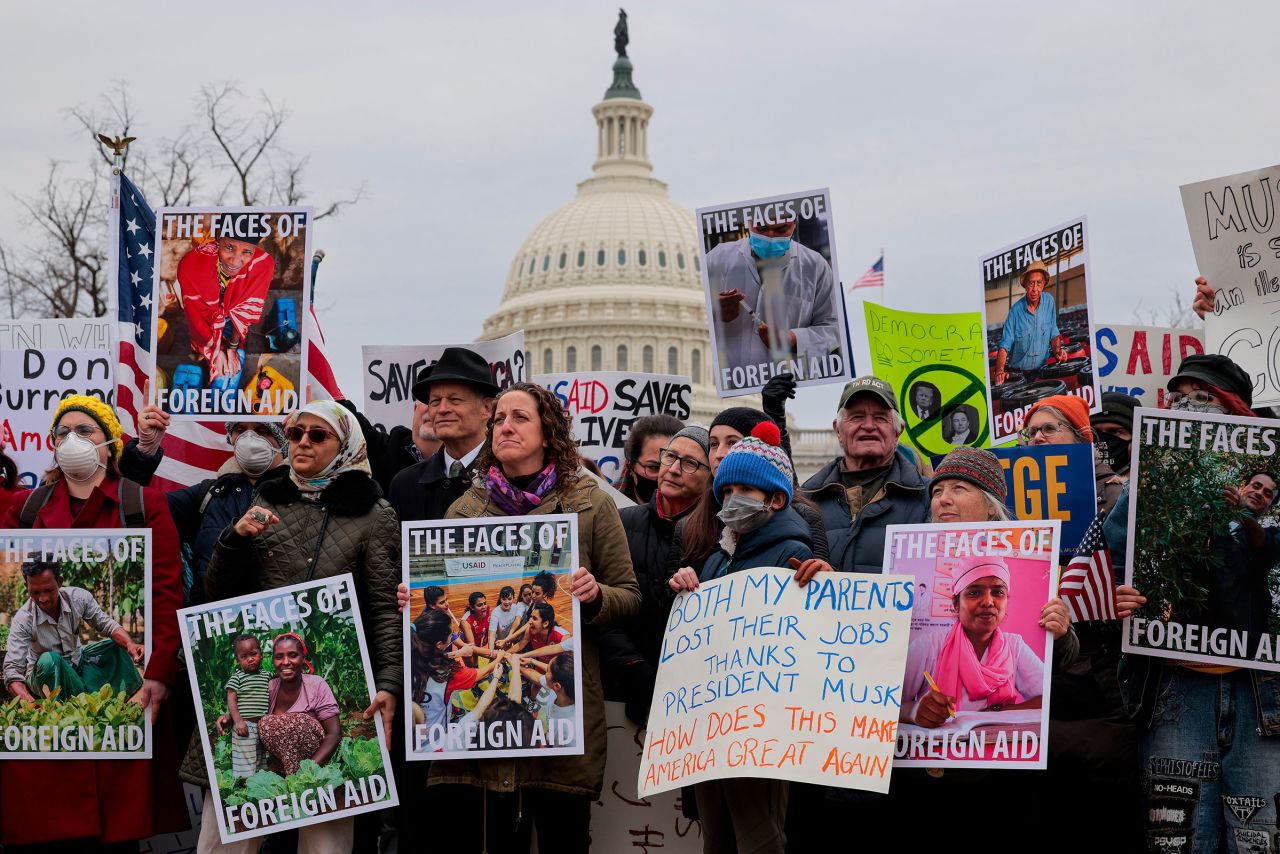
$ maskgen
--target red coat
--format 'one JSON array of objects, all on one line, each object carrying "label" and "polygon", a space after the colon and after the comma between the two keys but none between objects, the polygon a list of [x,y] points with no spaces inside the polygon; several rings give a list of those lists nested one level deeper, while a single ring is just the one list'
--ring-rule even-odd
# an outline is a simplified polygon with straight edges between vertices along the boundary
[{"label": "red coat", "polygon": [[[87,838],[106,843],[134,840],[188,828],[187,813],[177,772],[179,761],[170,716],[162,713],[153,731],[153,760],[0,761],[0,845],[24,845]],[[152,652],[143,675],[167,684],[171,692],[190,688],[178,684],[181,644],[175,610],[182,606],[180,543],[164,493],[148,487],[144,494],[147,526],[152,530]],[[121,528],[117,480],[107,477],[73,519],[66,484],[60,481],[36,519],[35,528]],[[18,528],[22,502],[13,501],[3,522],[3,528]]]},{"label": "red coat", "polygon": [[0,520],[4,519],[8,513],[10,505],[16,502],[19,503],[19,511],[28,491],[21,487],[10,490],[0,487]]}]

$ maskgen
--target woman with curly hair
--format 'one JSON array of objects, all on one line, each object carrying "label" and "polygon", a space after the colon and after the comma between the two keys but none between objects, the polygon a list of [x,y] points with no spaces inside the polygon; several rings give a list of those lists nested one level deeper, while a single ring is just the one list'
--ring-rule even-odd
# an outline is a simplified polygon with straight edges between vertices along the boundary
[{"label": "woman with curly hair", "polygon": [[[615,505],[591,477],[578,478],[580,462],[568,419],[558,399],[542,386],[522,382],[506,389],[497,397],[485,447],[477,463],[477,482],[449,509],[448,518],[468,518],[577,513],[579,566],[573,573],[570,594],[580,602],[580,620],[599,629],[619,624],[638,613],[640,599],[625,535]],[[454,818],[440,827],[436,843],[447,850],[475,849],[474,827],[483,826],[488,851],[529,851],[532,828],[536,823],[540,850],[569,854],[588,851],[590,806],[602,789],[605,758],[605,723],[598,654],[587,633],[582,633],[583,720],[586,736],[585,755],[430,763],[427,784],[439,812]]]}]

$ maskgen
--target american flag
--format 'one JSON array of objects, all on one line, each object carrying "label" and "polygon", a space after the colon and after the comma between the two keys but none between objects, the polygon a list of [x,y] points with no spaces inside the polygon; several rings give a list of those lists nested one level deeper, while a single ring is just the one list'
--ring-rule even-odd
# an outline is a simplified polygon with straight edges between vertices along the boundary
[{"label": "american flag", "polygon": [[884,284],[884,278],[883,267],[884,259],[882,254],[872,266],[856,281],[850,286],[850,290],[867,287],[882,287]]},{"label": "american flag", "polygon": [[[116,282],[118,341],[116,409],[126,436],[136,436],[136,417],[146,402],[142,387],[154,369],[151,336],[156,219],[140,190],[122,173],[119,177]],[[174,422],[163,440],[164,457],[151,484],[166,491],[197,483],[214,476],[231,455],[223,422]],[[343,397],[323,349],[323,339],[312,308],[312,327],[316,336],[308,340],[308,377],[316,397]]]},{"label": "american flag", "polygon": [[1064,569],[1059,582],[1058,595],[1065,602],[1073,622],[1117,619],[1115,595],[1115,577],[1110,553],[1103,536],[1106,513],[1099,513],[1086,531],[1076,555]]}]

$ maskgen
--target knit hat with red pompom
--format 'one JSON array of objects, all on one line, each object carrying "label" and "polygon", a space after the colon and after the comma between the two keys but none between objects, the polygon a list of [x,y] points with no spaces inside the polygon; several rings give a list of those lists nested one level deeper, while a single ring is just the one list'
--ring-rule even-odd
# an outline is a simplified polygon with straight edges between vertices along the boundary
[{"label": "knit hat with red pompom", "polygon": [[722,503],[722,491],[727,484],[745,485],[760,489],[768,495],[778,492],[784,493],[789,503],[793,497],[793,466],[785,451],[780,447],[781,435],[778,427],[769,420],[756,425],[749,436],[742,439],[733,445],[718,467],[713,484],[713,494],[718,504]]}]

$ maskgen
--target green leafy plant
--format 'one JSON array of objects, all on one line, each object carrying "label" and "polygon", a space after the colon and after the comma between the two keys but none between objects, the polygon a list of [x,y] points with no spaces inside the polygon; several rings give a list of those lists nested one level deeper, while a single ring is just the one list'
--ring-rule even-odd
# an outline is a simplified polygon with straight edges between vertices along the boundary
[{"label": "green leafy plant", "polygon": [[56,690],[37,704],[16,697],[0,705],[0,728],[29,726],[40,727],[87,727],[93,730],[96,745],[101,743],[103,728],[142,725],[144,712],[140,704],[131,701],[127,695],[114,693],[110,685],[104,685],[98,692],[75,695],[64,699],[58,698]]},{"label": "green leafy plant", "polygon": [[381,748],[376,739],[362,739],[344,738],[340,745],[338,753],[344,777],[353,780],[368,777],[381,771],[383,767]]},{"label": "green leafy plant", "polygon": [[285,779],[278,774],[266,770],[257,772],[245,780],[244,795],[247,800],[256,800],[271,799],[288,793],[288,789]]},{"label": "green leafy plant", "polygon": [[322,788],[328,786],[341,787],[343,783],[343,774],[332,763],[322,766],[310,759],[304,759],[300,764],[298,771],[286,778],[285,782],[287,790],[292,793],[300,794],[307,790]]}]

